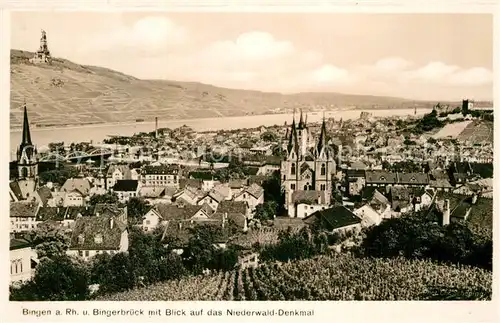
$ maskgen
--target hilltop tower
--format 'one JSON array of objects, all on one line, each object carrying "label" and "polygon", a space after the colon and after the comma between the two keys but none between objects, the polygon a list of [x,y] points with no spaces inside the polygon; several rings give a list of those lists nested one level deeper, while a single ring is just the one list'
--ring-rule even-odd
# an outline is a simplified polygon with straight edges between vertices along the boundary
[{"label": "hilltop tower", "polygon": [[40,45],[39,49],[35,52],[34,56],[30,61],[30,62],[35,64],[40,63],[48,63],[50,64],[52,59],[48,46],[46,33],[43,29],[41,32]]}]

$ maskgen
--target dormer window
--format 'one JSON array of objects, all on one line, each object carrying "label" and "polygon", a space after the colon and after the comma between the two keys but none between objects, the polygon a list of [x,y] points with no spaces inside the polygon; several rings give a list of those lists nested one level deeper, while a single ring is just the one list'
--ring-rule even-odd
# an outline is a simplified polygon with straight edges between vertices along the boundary
[{"label": "dormer window", "polygon": [[97,244],[101,244],[103,242],[103,238],[101,234],[97,234],[94,238],[94,242]]},{"label": "dormer window", "polygon": [[417,180],[413,177],[409,180],[412,182],[416,181]]},{"label": "dormer window", "polygon": [[78,237],[78,244],[81,245],[84,243],[84,238],[83,234],[80,234]]},{"label": "dormer window", "polygon": [[384,176],[381,176],[380,179],[381,181],[385,181],[386,180]]}]

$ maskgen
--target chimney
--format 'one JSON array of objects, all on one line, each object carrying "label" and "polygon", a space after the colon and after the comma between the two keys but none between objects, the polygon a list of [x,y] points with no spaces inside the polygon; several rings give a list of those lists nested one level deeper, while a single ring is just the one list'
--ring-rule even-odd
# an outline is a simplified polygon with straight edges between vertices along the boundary
[{"label": "chimney", "polygon": [[472,197],[472,204],[475,205],[477,203],[478,195],[477,193],[474,193]]},{"label": "chimney", "polygon": [[113,229],[114,224],[114,220],[111,216],[110,221],[110,229]]},{"label": "chimney", "polygon": [[442,221],[442,225],[444,226],[449,224],[450,222],[450,210],[449,199],[446,199],[444,203],[443,217]]}]

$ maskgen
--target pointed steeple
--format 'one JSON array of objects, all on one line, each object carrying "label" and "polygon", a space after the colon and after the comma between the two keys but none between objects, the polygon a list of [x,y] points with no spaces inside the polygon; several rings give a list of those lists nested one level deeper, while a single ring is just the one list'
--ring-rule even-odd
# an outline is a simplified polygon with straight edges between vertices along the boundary
[{"label": "pointed steeple", "polygon": [[296,150],[298,147],[298,141],[296,129],[295,119],[293,119],[293,120],[290,133],[289,135],[287,149],[288,153],[289,153],[294,149]]},{"label": "pointed steeple", "polygon": [[32,146],[31,136],[30,133],[28,117],[26,103],[24,103],[24,112],[23,129],[22,138],[21,147],[30,146]]},{"label": "pointed steeple", "polygon": [[300,113],[300,118],[298,126],[298,129],[303,129],[305,126],[303,116],[303,112],[301,108]]},{"label": "pointed steeple", "polygon": [[320,134],[318,143],[317,148],[317,154],[319,155],[321,153],[322,149],[326,147],[328,142],[326,128],[326,123],[324,113],[323,114],[323,120],[321,128],[321,132]]}]

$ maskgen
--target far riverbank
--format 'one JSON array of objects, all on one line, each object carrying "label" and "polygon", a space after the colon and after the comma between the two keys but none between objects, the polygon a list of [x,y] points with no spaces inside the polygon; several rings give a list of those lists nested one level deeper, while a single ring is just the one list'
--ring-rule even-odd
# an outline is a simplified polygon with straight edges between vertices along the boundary
[{"label": "far riverbank", "polygon": [[[35,128],[31,129],[31,136],[34,144],[39,147],[47,145],[52,142],[59,142],[64,141],[65,143],[91,141],[96,143],[101,142],[110,136],[130,136],[136,133],[154,131],[155,122],[137,122],[135,123],[95,124],[83,126],[74,126],[51,128]],[[270,115],[258,115],[230,117],[172,120],[159,120],[157,125],[161,128],[176,128],[185,125],[191,127],[197,131],[207,131],[230,130],[263,126],[283,125],[286,121],[289,125],[293,118],[293,114],[272,114]],[[359,118],[361,111],[370,113],[375,117],[403,116],[414,115],[414,109],[379,109],[377,110],[352,110],[330,111],[325,112],[325,117],[346,120]],[[15,130],[11,130],[10,139],[11,150],[15,148],[20,142],[22,133],[19,128]],[[323,117],[323,113],[308,113],[308,122],[317,122],[321,121]],[[431,111],[431,109],[417,109],[417,115],[422,115]]]}]

